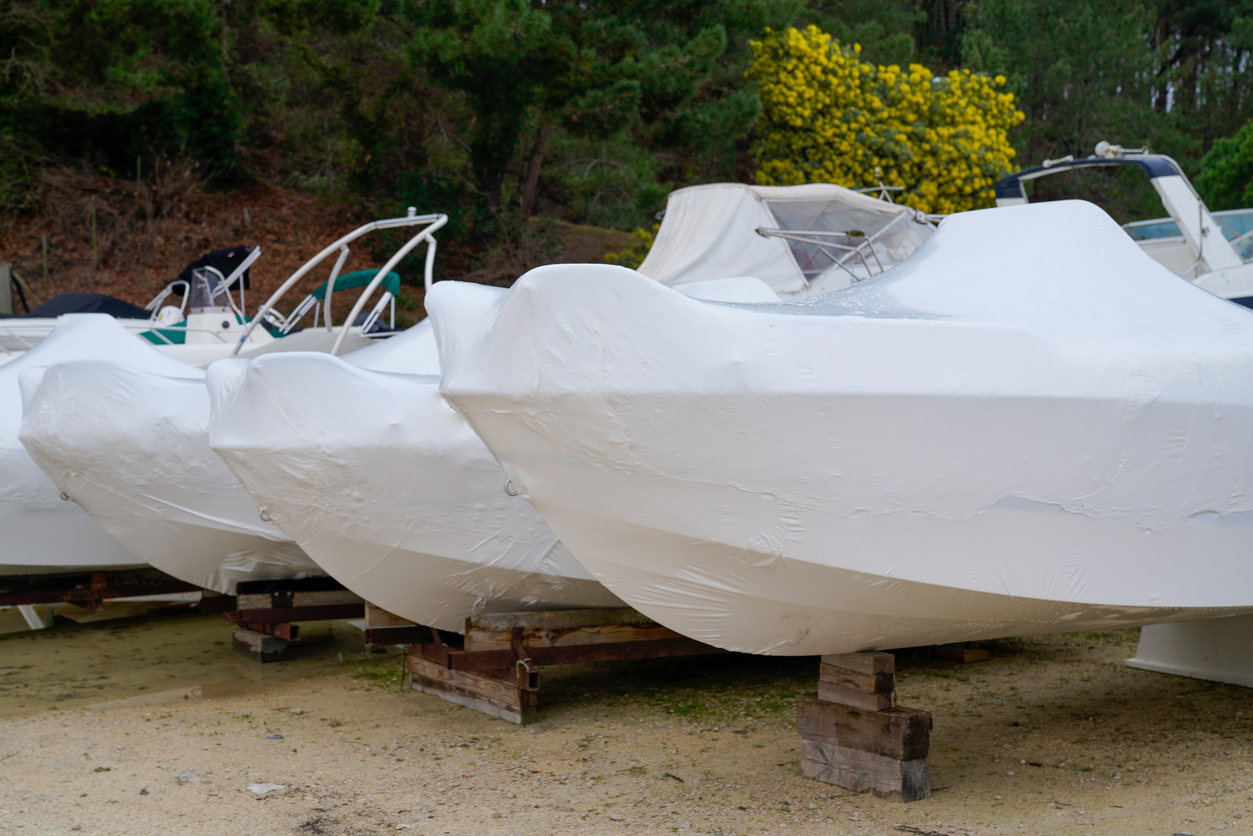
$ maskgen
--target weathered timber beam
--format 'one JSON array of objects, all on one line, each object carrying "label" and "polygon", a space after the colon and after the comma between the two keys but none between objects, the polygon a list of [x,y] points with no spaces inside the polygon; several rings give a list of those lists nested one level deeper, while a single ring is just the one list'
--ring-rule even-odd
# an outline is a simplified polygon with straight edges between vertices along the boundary
[{"label": "weathered timber beam", "polygon": [[364,615],[364,604],[342,604],[337,605],[239,610],[222,614],[226,619],[235,623],[276,623],[360,618]]}]

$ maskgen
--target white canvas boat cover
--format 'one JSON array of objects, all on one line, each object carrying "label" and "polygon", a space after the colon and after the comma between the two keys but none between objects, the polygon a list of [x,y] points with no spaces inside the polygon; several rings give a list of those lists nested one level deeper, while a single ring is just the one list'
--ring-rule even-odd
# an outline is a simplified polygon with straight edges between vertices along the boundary
[{"label": "white canvas boat cover", "polygon": [[839,293],[782,304],[740,305],[695,301],[654,282],[588,265],[540,267],[520,279],[503,298],[471,285],[440,283],[426,299],[440,346],[445,397],[462,413],[573,554],[623,600],[674,630],[730,650],[793,655],[834,653],[1235,614],[1253,609],[1253,338],[1253,313],[1196,287],[1151,260],[1099,208],[1083,202],[1057,202],[953,215],[915,255],[885,275]]},{"label": "white canvas boat cover", "polygon": [[105,568],[144,564],[140,558],[120,546],[76,504],[61,500],[60,491],[30,457],[18,439],[23,407],[18,381],[22,372],[43,368],[61,361],[92,357],[135,357],[152,350],[139,339],[116,325],[108,314],[76,314],[62,317],[45,341],[0,368],[0,575],[94,567]]},{"label": "white canvas boat cover", "polygon": [[[781,296],[803,294],[824,276],[841,279],[834,289],[848,285],[854,275],[863,279],[903,260],[931,235],[933,227],[915,210],[830,184],[814,184],[790,187],[762,187],[729,182],[684,188],[670,193],[663,219],[650,251],[637,272],[670,286],[734,276],[755,276]],[[759,229],[790,233],[854,233],[830,238],[826,248],[814,242],[757,233]],[[838,246],[858,248],[855,253]],[[844,266],[835,266],[835,255]]]},{"label": "white canvas boat cover", "polygon": [[207,445],[208,398],[202,370],[173,359],[130,334],[114,320],[102,316],[95,335],[133,342],[137,349],[122,356],[96,353],[94,343],[81,334],[55,332],[29,354],[62,345],[75,353],[54,364],[22,372],[21,384],[26,403],[20,438],[29,453],[51,480],[128,550],[169,575],[204,588],[231,594],[238,581],[307,576],[323,573],[284,532],[260,517],[255,503]]}]

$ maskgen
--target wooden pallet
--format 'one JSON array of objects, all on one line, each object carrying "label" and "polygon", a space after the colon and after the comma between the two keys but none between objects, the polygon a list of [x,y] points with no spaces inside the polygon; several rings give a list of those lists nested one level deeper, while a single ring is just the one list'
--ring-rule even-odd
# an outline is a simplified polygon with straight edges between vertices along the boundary
[{"label": "wooden pallet", "polygon": [[880,797],[916,802],[931,795],[927,760],[932,722],[929,712],[897,706],[894,682],[894,658],[891,653],[865,652],[821,657],[819,692],[798,700],[798,730],[802,740],[801,772],[807,777],[857,792],[870,792]]},{"label": "wooden pallet", "polygon": [[411,688],[513,723],[525,724],[536,719],[540,668],[566,664],[674,657],[724,652],[669,631],[628,607],[560,611],[490,614],[468,618],[464,629],[465,645],[460,650],[449,646],[439,631],[426,627],[415,627],[425,633],[421,640],[410,643],[407,649]]},{"label": "wooden pallet", "polygon": [[364,615],[365,605],[362,599],[329,577],[240,582],[236,588],[236,608],[223,614],[224,618],[239,627],[234,634],[234,649],[259,662],[284,661],[287,657],[288,644],[301,638],[298,622],[360,618]]}]

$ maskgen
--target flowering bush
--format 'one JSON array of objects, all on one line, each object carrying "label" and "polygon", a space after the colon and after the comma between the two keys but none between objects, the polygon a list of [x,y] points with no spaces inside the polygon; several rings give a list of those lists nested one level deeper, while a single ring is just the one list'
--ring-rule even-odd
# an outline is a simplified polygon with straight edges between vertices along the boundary
[{"label": "flowering bush", "polygon": [[881,171],[884,185],[904,187],[903,202],[926,213],[949,213],[994,205],[993,183],[1009,172],[1015,152],[1007,140],[1007,131],[1025,118],[1015,107],[1012,93],[1002,92],[1006,79],[957,69],[940,78],[918,63],[903,71],[898,65],[878,66],[860,61],[860,46],[844,47],[814,26],[777,33],[768,29],[763,40],[752,42],[754,59],[748,74],[759,81],[765,127],[756,149],[758,183],[762,185],[796,185],[811,182],[828,182],[855,188],[876,186],[876,168]]},{"label": "flowering bush", "polygon": [[633,240],[630,245],[619,252],[606,252],[603,259],[608,263],[615,264],[631,269],[637,269],[646,257],[654,242],[656,234],[659,230],[659,224],[654,224],[650,230],[645,228],[637,228],[632,233]]}]

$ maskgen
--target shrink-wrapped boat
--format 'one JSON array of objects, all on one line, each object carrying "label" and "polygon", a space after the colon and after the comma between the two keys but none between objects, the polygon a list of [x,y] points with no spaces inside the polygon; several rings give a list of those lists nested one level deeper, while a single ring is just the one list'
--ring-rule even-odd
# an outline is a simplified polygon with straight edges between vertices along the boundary
[{"label": "shrink-wrapped boat", "polygon": [[329,574],[368,601],[416,622],[460,633],[466,617],[477,612],[622,605],[567,552],[535,510],[511,490],[498,464],[468,426],[439,396],[438,358],[428,320],[395,338],[343,358],[308,353],[271,355],[251,361],[221,361],[210,368],[208,380],[212,406],[209,442],[269,517],[300,544]]},{"label": "shrink-wrapped boat", "polygon": [[[259,516],[256,505],[208,447],[205,429],[208,407],[203,370],[165,356],[154,347],[142,344],[112,319],[105,318],[99,329],[114,331],[113,340],[134,342],[136,350],[124,358],[74,360],[23,373],[22,382],[26,403],[20,438],[31,458],[63,493],[84,509],[113,539],[147,563],[176,578],[209,589],[233,595],[236,582],[324,574],[285,533]],[[78,334],[51,334],[31,353],[64,341],[79,344]]]},{"label": "shrink-wrapped boat", "polygon": [[[480,613],[619,606],[623,604],[571,556],[537,513],[511,486],[485,445],[440,396],[438,358],[429,320],[381,345],[340,358],[306,353],[216,363],[207,376],[213,404],[209,441],[256,500],[328,573],[365,599],[414,622],[460,633],[466,618]],[[760,281],[743,278],[687,283],[682,292],[731,301],[775,301],[778,297]],[[603,266],[611,274],[635,275],[623,268]],[[501,288],[482,288],[489,295],[503,295]]]},{"label": "shrink-wrapped boat", "polygon": [[[135,358],[153,351],[117,325],[113,318],[104,314],[76,314],[60,318],[48,338],[0,368],[0,576],[142,566],[144,561],[118,544],[80,506],[62,499],[61,491],[35,463],[19,441],[18,434],[22,418],[22,402],[19,379],[22,372],[35,372],[55,363],[89,357]],[[184,365],[168,358],[159,358],[174,366]]]},{"label": "shrink-wrapped boat", "polygon": [[[289,536],[271,522],[209,447],[207,428],[209,405],[203,370],[172,359],[128,336],[139,347],[128,356],[48,365],[22,378],[26,404],[20,439],[32,456],[63,492],[84,508],[118,541],[152,565],[181,580],[229,594],[239,582],[325,574]],[[314,326],[271,341],[244,356],[365,346],[368,353],[379,320],[399,292],[399,277],[390,269],[422,242],[427,243],[426,280],[430,281],[435,242],[432,234],[448,220],[443,215],[418,215],[411,209],[406,217],[370,222],[326,247],[286,280],[243,328],[235,352],[246,346],[262,322],[285,334],[309,312],[314,314]],[[419,227],[382,268],[341,275],[350,242],[374,230]],[[319,263],[336,254],[329,277],[285,318],[270,315],[276,303]],[[332,294],[352,288],[361,289],[343,326],[331,328]],[[363,308],[376,291],[381,291],[372,311]],[[112,321],[113,330],[125,334],[123,326]]]},{"label": "shrink-wrapped boat", "polygon": [[512,479],[580,562],[629,604],[674,630],[723,648],[770,654],[822,654],[1230,615],[1253,610],[1253,564],[1247,553],[1253,517],[1253,314],[1183,280],[1149,258],[1102,210],[1082,202],[1057,202],[952,215],[917,253],[875,280],[800,302],[744,305],[702,302],[637,276],[541,267],[523,276],[503,298],[470,284],[440,283],[426,300],[440,347],[444,395],[474,428]]}]

